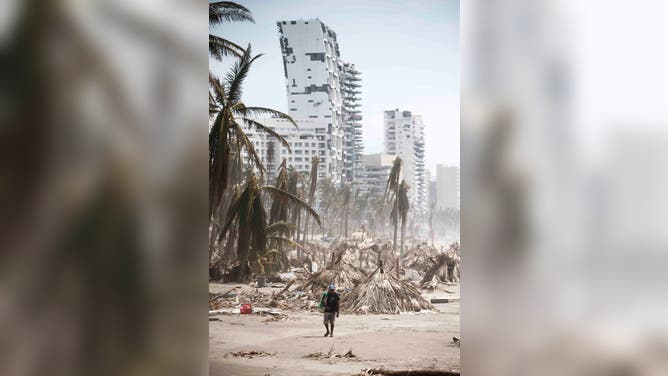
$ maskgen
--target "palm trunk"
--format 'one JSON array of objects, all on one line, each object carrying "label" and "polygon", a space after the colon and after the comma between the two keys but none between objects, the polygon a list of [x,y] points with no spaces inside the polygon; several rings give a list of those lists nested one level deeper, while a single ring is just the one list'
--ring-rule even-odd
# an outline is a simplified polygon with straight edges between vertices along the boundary
[{"label": "palm trunk", "polygon": [[403,260],[404,250],[405,227],[405,223],[402,219],[401,230],[401,247],[399,257],[397,273],[399,277],[400,274],[400,268]]},{"label": "palm trunk", "polygon": [[[396,246],[397,238],[397,229],[398,225],[397,221],[394,221],[394,227],[393,246],[394,253],[396,256],[397,252],[397,248]],[[397,258],[396,262],[397,276],[399,279],[399,259]]]},{"label": "palm trunk", "polygon": [[[295,236],[295,240],[298,244],[300,240],[301,215],[301,213],[298,213],[297,216],[296,232]],[[298,258],[301,258],[302,256],[302,252],[300,248],[297,248]]]},{"label": "palm trunk", "polygon": [[346,207],[345,212],[345,229],[344,236],[347,237],[348,235],[348,221],[349,213],[348,207]]},{"label": "palm trunk", "polygon": [[302,245],[306,243],[308,232],[309,234],[309,221],[310,217],[308,216],[306,216],[305,221],[304,231],[302,241]]},{"label": "palm trunk", "polygon": [[250,228],[242,230],[239,235],[237,245],[237,253],[239,265],[238,281],[242,283],[246,283],[250,269],[249,262],[250,240]]},{"label": "palm trunk", "polygon": [[208,261],[210,265],[212,257],[215,252],[215,248],[217,235],[217,226],[213,224],[210,221],[209,226],[209,256]]},{"label": "palm trunk", "polygon": [[393,243],[393,249],[395,252],[396,254],[397,249],[396,245],[397,239],[397,232],[398,222],[396,221],[393,222],[394,226]]}]

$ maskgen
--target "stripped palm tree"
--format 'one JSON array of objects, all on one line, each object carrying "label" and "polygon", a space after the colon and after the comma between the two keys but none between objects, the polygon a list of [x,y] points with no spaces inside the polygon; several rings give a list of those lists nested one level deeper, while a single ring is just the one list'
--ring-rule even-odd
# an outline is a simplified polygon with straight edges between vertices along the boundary
[{"label": "stripped palm tree", "polygon": [[[389,194],[389,201],[393,203],[393,212],[395,212],[394,208],[397,204],[397,198],[400,186],[400,181],[402,165],[402,161],[400,157],[397,156],[394,161],[386,186],[384,197],[385,200],[387,200]],[[396,245],[397,239],[398,219],[398,215],[390,215],[390,219],[394,228],[393,243],[393,248],[396,253]]]},{"label": "stripped palm tree", "polygon": [[[300,174],[292,165],[289,169],[289,175],[287,187],[286,191],[302,199],[304,198],[299,195],[300,178]],[[287,202],[281,202],[288,210],[290,217],[289,219],[291,224],[293,225],[292,229],[289,234],[289,237],[294,240],[295,236],[298,236],[299,228],[299,217],[300,211],[294,208]]]},{"label": "stripped palm tree", "polygon": [[320,218],[316,211],[305,202],[297,197],[281,189],[271,186],[259,186],[260,178],[252,173],[238,199],[232,203],[225,223],[221,233],[226,234],[234,229],[236,233],[237,243],[237,256],[238,268],[235,279],[240,282],[247,282],[250,273],[251,249],[254,250],[253,256],[256,260],[259,255],[265,255],[268,239],[267,232],[267,215],[263,203],[263,193],[275,200],[286,201],[294,207],[298,208],[314,218],[315,222],[320,223]]},{"label": "stripped palm tree", "polygon": [[[408,191],[410,187],[408,185],[404,180],[402,180],[397,190],[392,210],[390,214],[391,217],[396,224],[400,218],[401,224],[401,246],[399,255],[396,266],[397,270],[397,277],[400,277],[400,262],[403,258],[404,252],[404,244],[406,224],[407,216],[410,206],[408,199]],[[396,236],[396,228],[395,230],[395,238]]]},{"label": "stripped palm tree", "polygon": [[[226,22],[236,22],[240,21],[255,22],[250,10],[236,3],[227,1],[209,2],[209,29],[211,30],[220,25]],[[218,60],[222,60],[222,57],[231,55],[241,58],[244,54],[244,49],[240,46],[222,37],[209,33],[209,54]]]},{"label": "stripped palm tree", "polygon": [[349,215],[351,198],[352,194],[351,189],[349,184],[346,184],[342,189],[341,193],[342,199],[342,207],[344,219],[343,223],[344,227],[344,237],[348,237],[348,217]]},{"label": "stripped palm tree", "polygon": [[361,190],[358,186],[354,191],[352,201],[353,227],[358,228],[363,223],[363,219],[366,217],[366,213],[368,209],[368,204],[371,197],[369,193],[363,195]]},{"label": "stripped palm tree", "polygon": [[[285,203],[278,200],[274,200],[271,205],[270,210],[270,216],[269,218],[271,223],[284,222],[288,222],[289,209]],[[279,189],[287,191],[288,187],[289,175],[286,158],[282,162],[279,166],[277,173],[276,181],[274,186]],[[283,236],[287,236],[292,229],[284,229],[279,233]]]},{"label": "stripped palm tree", "polygon": [[369,230],[371,234],[375,237],[378,230],[378,226],[379,222],[383,222],[382,219],[385,218],[384,210],[385,208],[385,203],[382,197],[376,196],[374,190],[370,194],[371,197],[369,201],[370,208],[367,211],[367,218],[369,225]]},{"label": "stripped palm tree", "polygon": [[[309,183],[308,204],[312,207],[314,203],[315,195],[317,189],[318,177],[318,171],[320,159],[318,156],[313,156],[311,160],[311,168],[309,176]],[[305,226],[304,237],[302,241],[302,245],[306,240],[306,235],[308,234],[309,222],[309,217],[307,217],[305,221]]]},{"label": "stripped palm tree", "polygon": [[331,178],[325,178],[320,186],[320,194],[319,192],[320,200],[320,210],[323,215],[323,218],[327,218],[327,222],[324,231],[330,234],[333,220],[331,219],[334,215],[330,215],[330,211],[335,202],[336,196],[336,187]]}]

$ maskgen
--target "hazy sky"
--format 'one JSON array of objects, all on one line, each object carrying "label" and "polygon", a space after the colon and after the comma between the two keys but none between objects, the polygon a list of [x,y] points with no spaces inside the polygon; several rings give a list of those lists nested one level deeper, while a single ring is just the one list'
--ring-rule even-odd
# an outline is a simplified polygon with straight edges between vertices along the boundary
[{"label": "hazy sky", "polygon": [[[382,0],[287,0],[277,1],[255,0],[237,1],[251,10],[255,18],[255,23],[229,23],[213,31],[243,46],[250,43],[254,54],[264,54],[254,65],[245,84],[244,102],[254,105],[270,107],[287,112],[287,98],[276,21],[318,18],[336,32],[342,59],[355,64],[362,74],[361,100],[363,115],[364,154],[382,152],[383,134],[383,110],[397,108],[422,114],[426,129],[426,164],[434,175],[436,163],[459,164],[459,0],[392,1]],[[212,64],[212,70],[220,75],[231,60]]]}]

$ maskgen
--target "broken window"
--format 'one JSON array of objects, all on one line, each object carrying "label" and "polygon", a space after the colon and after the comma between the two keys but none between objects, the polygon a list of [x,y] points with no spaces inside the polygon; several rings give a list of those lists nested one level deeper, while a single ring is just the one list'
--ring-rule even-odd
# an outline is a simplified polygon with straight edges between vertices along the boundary
[{"label": "broken window", "polygon": [[309,56],[311,61],[318,61],[325,62],[325,53],[305,53],[305,55]]}]

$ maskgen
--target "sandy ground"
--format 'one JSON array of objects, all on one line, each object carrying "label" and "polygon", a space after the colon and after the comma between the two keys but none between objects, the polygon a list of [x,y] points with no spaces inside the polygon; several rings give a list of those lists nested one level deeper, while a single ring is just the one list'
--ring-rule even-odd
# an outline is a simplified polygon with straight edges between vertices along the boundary
[{"label": "sandy ground", "polygon": [[[268,321],[269,317],[256,315],[220,315],[214,317],[220,321],[209,321],[209,375],[269,376],[290,375],[357,375],[362,369],[380,367],[391,369],[424,368],[449,369],[460,369],[460,349],[450,342],[453,336],[459,337],[459,302],[435,305],[441,313],[389,315],[341,315],[336,323],[334,337],[325,339],[321,313],[304,311],[288,312],[288,318],[281,321]],[[316,360],[303,357],[314,352],[329,352],[333,345],[333,352],[343,354],[351,349],[357,358]],[[227,354],[242,350],[255,350],[276,354],[270,357],[236,358]],[[438,290],[424,297],[459,297],[459,286],[448,286],[449,293]],[[227,291],[233,284],[210,284],[210,292]]]}]

